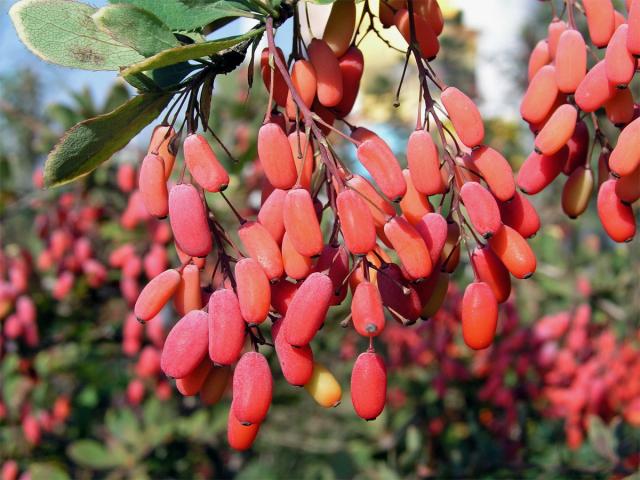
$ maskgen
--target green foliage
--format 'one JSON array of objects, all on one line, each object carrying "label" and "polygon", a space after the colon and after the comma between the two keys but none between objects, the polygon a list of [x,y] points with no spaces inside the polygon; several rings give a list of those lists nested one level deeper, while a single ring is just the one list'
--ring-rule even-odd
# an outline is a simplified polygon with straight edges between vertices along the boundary
[{"label": "green foliage", "polygon": [[130,5],[123,4],[119,5],[112,5],[99,9],[92,17],[98,27],[113,38],[130,47],[147,57],[151,56],[165,49],[176,47],[179,43],[168,26],[157,17],[149,11]]},{"label": "green foliage", "polygon": [[103,162],[107,160],[116,152],[125,147],[135,135],[158,116],[168,103],[172,95],[168,94],[142,94],[135,97],[120,107],[110,113],[81,122],[68,131],[52,151],[47,160],[45,167],[45,181],[48,186],[54,186],[64,184],[90,172]]},{"label": "green foliage", "polygon": [[250,39],[262,33],[263,29],[255,29],[244,34],[219,40],[214,40],[206,42],[187,45],[165,50],[147,59],[132,65],[122,71],[122,76],[134,75],[146,71],[174,65],[182,62],[216,54],[232,47],[242,42]]},{"label": "green foliage", "polygon": [[173,30],[190,30],[198,28],[220,19],[232,17],[252,17],[252,2],[245,0],[164,0],[160,1],[154,0],[109,0],[113,4],[130,4],[152,12]]},{"label": "green foliage", "polygon": [[118,42],[97,28],[91,17],[96,10],[92,6],[70,0],[23,0],[13,5],[9,12],[20,38],[30,50],[44,60],[64,66],[92,70],[117,70],[121,67],[140,61],[143,57],[130,47]]}]

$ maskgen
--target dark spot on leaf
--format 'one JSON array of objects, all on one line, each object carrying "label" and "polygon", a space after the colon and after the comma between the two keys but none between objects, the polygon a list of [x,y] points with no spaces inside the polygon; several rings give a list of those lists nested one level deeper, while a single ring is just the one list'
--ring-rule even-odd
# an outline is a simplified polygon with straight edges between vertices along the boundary
[{"label": "dark spot on leaf", "polygon": [[79,46],[71,49],[71,53],[75,59],[81,62],[86,63],[90,63],[95,65],[102,64],[105,62],[104,56],[98,53],[90,47],[83,46]]}]

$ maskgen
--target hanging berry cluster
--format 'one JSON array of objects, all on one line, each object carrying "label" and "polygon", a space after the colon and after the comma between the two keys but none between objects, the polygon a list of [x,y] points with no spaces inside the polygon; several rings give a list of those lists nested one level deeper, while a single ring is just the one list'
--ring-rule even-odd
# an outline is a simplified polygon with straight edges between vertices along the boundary
[{"label": "hanging berry cluster", "polygon": [[[548,37],[537,44],[531,54],[528,67],[529,84],[521,104],[521,114],[535,135],[535,150],[526,160],[519,172],[517,182],[520,189],[531,196],[540,192],[562,173],[568,177],[562,190],[562,209],[571,218],[576,218],[586,210],[594,188],[597,192],[597,211],[606,233],[616,242],[630,242],[636,234],[636,219],[631,205],[640,198],[640,152],[637,145],[640,140],[640,122],[630,85],[637,69],[640,52],[640,1],[630,0],[626,2],[628,18],[614,8],[611,0],[565,0],[566,21],[555,15],[548,28]],[[603,108],[610,124],[621,129],[615,148],[598,119],[597,112]],[[584,14],[590,41],[588,45],[578,27],[578,13]],[[600,151],[597,166],[597,183],[592,167],[592,156],[597,146]]]},{"label": "hanging berry cluster", "polygon": [[[341,323],[369,339],[369,348],[356,359],[351,378],[351,398],[357,415],[369,421],[381,414],[386,400],[387,373],[383,359],[374,349],[374,338],[384,330],[386,313],[405,326],[434,316],[446,296],[450,274],[457,269],[464,250],[475,274],[462,299],[462,330],[465,343],[475,350],[490,346],[497,329],[498,305],[510,297],[511,277],[528,278],[536,270],[536,259],[525,238],[534,235],[540,226],[537,212],[517,190],[511,166],[499,152],[484,144],[484,123],[474,102],[459,89],[443,84],[429,64],[438,53],[443,21],[437,0],[383,3],[379,16],[385,28],[396,27],[408,42],[405,68],[412,58],[417,66],[420,84],[416,126],[406,145],[407,166],[404,170],[386,142],[372,131],[354,127],[345,120],[356,100],[365,62],[355,40],[364,22],[378,35],[368,3],[357,25],[354,1],[335,2],[323,36],[303,44],[297,17],[289,66],[274,40],[273,19],[266,19],[267,48],[262,52],[260,69],[269,97],[264,122],[257,134],[258,161],[266,179],[262,205],[255,220],[244,218],[223,193],[232,180],[206,139],[197,132],[198,124],[215,136],[198,106],[209,102],[212,83],[204,70],[169,110],[187,105],[185,123],[176,131],[169,121],[156,128],[140,170],[139,187],[147,211],[158,217],[168,217],[182,265],[159,274],[144,287],[134,307],[139,321],[150,321],[182,288],[183,316],[171,329],[162,348],[161,371],[176,379],[180,391],[195,395],[205,384],[222,392],[234,364],[228,438],[234,449],[249,448],[267,414],[272,398],[272,374],[261,347],[273,346],[286,382],[303,387],[325,408],[339,404],[342,389],[331,373],[314,359],[311,343],[323,324],[331,307],[342,303],[352,289],[351,314]],[[220,194],[239,222],[236,232],[225,229],[205,199],[209,193]],[[345,140],[354,146],[362,176],[338,156],[335,141]],[[167,186],[180,144],[184,154],[184,166],[177,185]],[[263,323],[271,319],[271,342],[264,336]],[[338,120],[348,127],[348,134],[333,125]],[[434,87],[440,92],[440,104],[430,94]],[[248,337],[254,350],[243,353]],[[211,275],[203,276],[207,264],[213,265]],[[207,101],[197,102],[198,91]]]}]

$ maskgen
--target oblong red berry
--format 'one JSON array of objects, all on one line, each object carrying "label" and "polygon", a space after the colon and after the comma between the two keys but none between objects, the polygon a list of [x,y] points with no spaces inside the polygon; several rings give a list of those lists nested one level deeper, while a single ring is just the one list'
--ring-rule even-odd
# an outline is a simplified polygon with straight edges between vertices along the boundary
[{"label": "oblong red berry", "polygon": [[323,35],[323,39],[338,58],[344,55],[349,47],[356,25],[356,8],[354,0],[339,0],[332,4],[331,12],[327,21]]},{"label": "oblong red berry", "polygon": [[623,202],[631,204],[640,199],[640,164],[635,170],[628,175],[617,179],[615,188],[616,194]]},{"label": "oblong red berry", "polygon": [[421,236],[413,226],[407,221],[401,217],[396,216],[389,220],[384,227],[384,232],[391,243],[399,258],[403,266],[412,279],[418,279],[428,277],[432,270],[431,257],[424,241]]},{"label": "oblong red berry", "polygon": [[190,184],[180,184],[173,187],[169,193],[169,219],[174,238],[180,249],[188,255],[194,257],[205,257],[212,249],[212,240],[203,201],[195,187]]},{"label": "oblong red berry", "polygon": [[321,253],[323,246],[322,232],[316,214],[312,199],[309,191],[301,188],[297,188],[289,191],[284,201],[283,218],[285,229],[293,246],[301,255],[313,257]]},{"label": "oblong red berry", "polygon": [[422,237],[426,245],[430,255],[433,266],[438,265],[440,256],[446,241],[448,231],[446,219],[440,213],[427,213],[419,222],[414,225],[414,227]]},{"label": "oblong red berry", "polygon": [[295,280],[300,280],[306,278],[312,270],[312,261],[311,257],[305,256],[299,253],[295,248],[291,242],[289,235],[285,233],[281,246],[282,250],[282,256],[285,272],[287,276]]},{"label": "oblong red berry", "polygon": [[297,171],[287,136],[281,127],[273,122],[268,122],[261,126],[258,133],[258,156],[268,181],[273,187],[286,190],[290,189],[295,185],[297,178]]},{"label": "oblong red berry", "polygon": [[640,3],[636,0],[632,0],[628,9],[628,15],[627,22],[629,26],[627,36],[627,47],[630,53],[635,56],[640,56]]},{"label": "oblong red berry", "polygon": [[419,222],[424,215],[434,210],[427,197],[427,196],[417,191],[413,183],[412,175],[408,168],[402,171],[407,187],[407,191],[400,202],[400,208],[404,216],[410,224],[414,225]]},{"label": "oblong red berry", "polygon": [[536,259],[535,255],[525,239],[515,230],[507,225],[503,225],[489,241],[489,245],[494,252],[513,276],[521,279],[528,278],[536,271]]},{"label": "oblong red berry", "polygon": [[631,89],[627,88],[618,89],[614,96],[606,102],[604,106],[606,115],[610,122],[619,128],[622,128],[633,120],[635,115],[635,103]]},{"label": "oblong red berry", "polygon": [[143,289],[137,299],[135,304],[134,311],[136,318],[142,321],[148,321],[155,317],[174,294],[177,289],[181,279],[180,273],[174,269],[169,269],[154,277]]},{"label": "oblong red berry", "polygon": [[351,397],[354,408],[358,416],[366,420],[372,420],[378,417],[383,410],[386,402],[387,380],[386,368],[383,360],[381,356],[372,351],[368,351],[359,355],[354,365],[351,376]]},{"label": "oblong red berry", "polygon": [[616,145],[609,158],[609,169],[616,175],[622,177],[631,174],[640,164],[640,148],[637,147],[640,143],[640,117],[630,123],[621,131]]},{"label": "oblong red berry", "polygon": [[377,286],[364,279],[356,288],[352,298],[351,311],[354,327],[359,334],[366,337],[372,337],[377,336],[384,330],[385,324],[385,320],[382,299]]},{"label": "oblong red berry", "polygon": [[181,394],[185,396],[192,396],[199,393],[213,365],[209,359],[205,357],[196,369],[186,376],[176,380],[176,387]]},{"label": "oblong red berry", "polygon": [[238,233],[241,241],[248,254],[260,263],[270,281],[280,278],[283,274],[284,270],[280,248],[272,236],[266,228],[258,222],[248,221],[239,228]]},{"label": "oblong red berry", "polygon": [[383,193],[392,201],[397,201],[401,199],[406,192],[407,187],[398,161],[388,145],[379,137],[375,136],[365,140],[357,147],[357,155],[358,159],[371,175],[373,179]]},{"label": "oblong red berry", "polygon": [[260,264],[254,258],[244,258],[237,262],[235,266],[235,275],[237,296],[242,316],[246,322],[253,325],[262,323],[268,315],[271,303],[271,292],[269,280]]},{"label": "oblong red berry", "polygon": [[[287,101],[288,89],[287,85],[282,74],[277,67],[274,59],[273,73],[269,64],[269,48],[264,48],[261,54],[261,62],[260,60],[262,78],[267,91],[270,91],[271,79],[272,74],[274,79],[273,88],[273,97],[276,103],[281,107],[285,107]],[[276,47],[277,55],[281,58],[282,63],[286,65],[286,61],[283,53],[279,47]]]},{"label": "oblong red berry", "polygon": [[274,189],[264,202],[259,210],[257,218],[258,222],[267,229],[273,238],[277,243],[281,243],[285,230],[283,216],[284,199],[287,192],[284,190],[278,189]]},{"label": "oblong red berry", "polygon": [[457,134],[463,144],[470,148],[474,148],[482,143],[484,138],[484,126],[482,118],[478,109],[474,102],[465,94],[455,87],[447,87],[441,94],[441,101],[448,114],[450,119]]},{"label": "oblong red berry", "polygon": [[592,193],[594,185],[594,177],[592,169],[580,166],[572,172],[563,188],[562,195],[562,207],[564,212],[571,218],[576,218],[583,213],[586,209]]},{"label": "oblong red berry", "polygon": [[611,0],[584,0],[582,2],[587,20],[588,31],[592,42],[596,47],[605,47],[609,42],[614,31],[615,25],[615,21],[614,8]]},{"label": "oblong red berry", "polygon": [[387,217],[395,215],[395,210],[391,204],[384,198],[380,195],[370,182],[361,176],[357,175],[354,175],[347,180],[347,185],[358,193],[365,201],[373,217],[375,223],[377,227],[381,227],[386,223]]},{"label": "oblong red berry", "polygon": [[344,117],[350,113],[355,103],[359,91],[361,79],[364,71],[364,58],[362,52],[353,44],[339,60],[339,65],[341,72],[343,84],[343,96],[340,102],[333,108],[339,117]]},{"label": "oblong red berry", "polygon": [[147,211],[151,215],[161,218],[167,217],[168,211],[168,193],[163,161],[158,155],[152,154],[147,154],[144,158],[140,168],[138,184],[142,200]]},{"label": "oblong red berry", "polygon": [[235,417],[243,424],[259,424],[265,419],[272,400],[273,381],[270,369],[266,358],[260,352],[246,352],[239,360],[233,374],[233,397],[231,409]]},{"label": "oblong red berry", "polygon": [[286,341],[293,346],[303,346],[309,344],[323,323],[332,300],[334,287],[332,282],[328,275],[316,271],[310,275],[300,286],[295,293],[284,318],[283,331]]},{"label": "oblong red berry", "polygon": [[246,331],[246,324],[242,316],[237,296],[232,290],[224,289],[214,291],[209,300],[208,307],[208,350],[211,361],[218,365],[231,365],[237,361],[240,356],[244,343]]},{"label": "oblong red berry", "polygon": [[470,284],[466,287],[462,302],[462,327],[464,342],[471,348],[477,350],[486,348],[492,344],[496,332],[498,312],[498,303],[489,285],[483,282],[475,282]]},{"label": "oblong red berry", "polygon": [[530,238],[536,234],[540,227],[540,219],[536,210],[527,197],[517,191],[516,194],[510,202],[500,202],[499,205],[501,218],[503,223],[513,228],[525,238]]},{"label": "oblong red berry", "polygon": [[285,380],[290,384],[296,386],[303,386],[309,381],[313,373],[313,353],[311,348],[308,344],[300,347],[295,347],[289,344],[286,340],[284,334],[280,334],[283,321],[279,320],[272,325],[271,333],[279,363]]},{"label": "oblong red berry", "polygon": [[511,167],[505,158],[497,151],[490,147],[482,146],[473,150],[471,154],[471,163],[487,184],[490,190],[497,199],[503,201],[508,201],[515,195],[515,183]]},{"label": "oblong red berry", "polygon": [[568,24],[561,20],[556,17],[554,17],[552,21],[548,27],[548,33],[547,38],[549,49],[549,53],[552,60],[555,59],[556,54],[560,36],[562,35],[562,33],[568,29]]},{"label": "oblong red berry", "polygon": [[167,376],[175,378],[182,378],[194,371],[206,356],[208,345],[208,329],[207,314],[200,310],[193,310],[180,319],[169,332],[163,347],[161,357],[161,369]]},{"label": "oblong red berry", "polygon": [[619,88],[625,87],[629,84],[633,77],[636,69],[636,60],[627,48],[627,44],[628,24],[622,24],[615,31],[607,47],[605,55],[605,68],[607,77],[610,83],[615,85]]},{"label": "oblong red berry", "polygon": [[460,197],[467,211],[471,223],[477,232],[486,239],[494,235],[501,225],[501,219],[498,205],[493,195],[478,182],[466,182],[460,190]]},{"label": "oblong red berry", "polygon": [[520,107],[520,112],[523,119],[529,123],[536,124],[544,120],[550,112],[555,102],[558,95],[558,89],[555,68],[553,65],[544,65],[535,75],[532,79],[522,99]]},{"label": "oblong red berry", "polygon": [[[317,86],[317,78],[315,70],[311,62],[303,59],[295,61],[292,68],[291,77],[292,84],[306,107],[310,108],[313,103],[316,94]],[[295,120],[297,108],[290,91],[287,98],[286,113],[290,120]]]},{"label": "oblong red berry", "polygon": [[186,166],[193,178],[201,187],[210,192],[217,192],[225,190],[229,183],[229,176],[227,172],[219,161],[216,155],[207,141],[202,135],[196,134],[191,134],[186,137],[183,144],[183,148]]},{"label": "oblong red berry", "polygon": [[559,91],[565,93],[573,93],[586,74],[587,68],[587,51],[584,39],[581,33],[578,30],[570,29],[563,32],[559,37],[555,63],[556,73],[556,80]]},{"label": "oblong red berry", "polygon": [[574,133],[578,115],[576,108],[572,105],[568,104],[564,104],[557,108],[535,138],[535,150],[545,155],[553,155],[565,146]]},{"label": "oblong red berry", "polygon": [[538,42],[530,53],[528,64],[528,81],[530,82],[537,72],[544,66],[550,63],[551,59],[549,49],[549,45],[546,39],[545,39]]},{"label": "oblong red berry", "polygon": [[491,288],[498,303],[504,303],[508,298],[511,291],[511,280],[509,272],[500,260],[488,246],[478,246],[473,251],[471,255],[471,260],[475,274],[480,281],[486,283]]},{"label": "oblong red berry", "polygon": [[364,255],[373,249],[376,243],[376,233],[373,217],[365,201],[358,193],[353,190],[344,190],[337,195],[336,202],[337,212],[340,222],[340,226],[347,249],[354,255]]},{"label": "oblong red berry", "polygon": [[[415,35],[421,55],[428,60],[432,60],[436,57],[440,47],[438,39],[430,24],[422,17],[414,13],[413,17],[415,29]],[[397,11],[394,16],[394,24],[407,43],[411,43],[411,34],[409,13],[407,9],[402,8]]]},{"label": "oblong red berry", "polygon": [[403,320],[396,315],[400,315],[409,321],[414,321],[420,316],[421,306],[420,298],[415,288],[407,283],[400,268],[395,264],[383,265],[377,277],[378,288],[384,305],[390,310],[393,317],[400,321]]},{"label": "oblong red berry", "polygon": [[607,101],[615,95],[616,91],[615,85],[609,82],[606,71],[605,61],[603,59],[590,69],[576,90],[574,98],[577,106],[583,111],[588,113],[593,112],[604,105]]},{"label": "oblong red berry", "polygon": [[341,72],[336,55],[325,41],[318,39],[312,39],[307,48],[309,58],[316,72],[317,78],[317,94],[320,104],[326,107],[333,107],[339,104],[343,96],[343,85]]},{"label": "oblong red berry", "polygon": [[227,440],[230,447],[237,451],[244,451],[250,449],[256,438],[261,424],[255,424],[245,425],[238,420],[235,416],[231,408],[228,415],[227,430]]},{"label": "oblong red berry", "polygon": [[636,232],[636,221],[631,206],[623,203],[617,195],[615,189],[616,181],[613,179],[609,179],[602,184],[599,190],[597,198],[597,209],[600,220],[606,232],[613,241],[620,242],[628,242],[632,240]]},{"label": "oblong red berry", "polygon": [[424,130],[416,130],[410,136],[408,142],[406,151],[408,167],[411,172],[411,176],[416,190],[426,195],[432,195],[444,193],[446,189],[441,173],[439,156],[437,147],[430,134]]},{"label": "oblong red berry", "polygon": [[521,166],[517,176],[517,184],[521,191],[529,195],[533,195],[541,191],[552,182],[560,173],[565,165],[567,154],[567,150],[563,149],[555,154],[548,156],[536,152],[532,152]]}]

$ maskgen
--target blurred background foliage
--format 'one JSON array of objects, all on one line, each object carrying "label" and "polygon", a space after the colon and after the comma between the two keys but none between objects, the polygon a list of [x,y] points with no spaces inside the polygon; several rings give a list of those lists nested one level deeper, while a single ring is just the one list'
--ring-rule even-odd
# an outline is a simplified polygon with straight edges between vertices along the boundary
[{"label": "blurred background foliage", "polygon": [[[143,254],[157,241],[158,226],[143,219],[129,224],[123,220],[133,197],[118,181],[122,165],[137,163],[142,154],[134,145],[84,180],[54,191],[38,191],[37,166],[63,132],[78,121],[110,110],[130,96],[126,88],[117,83],[99,105],[87,89],[72,93],[66,103],[42,105],[42,83],[34,72],[22,70],[0,78],[0,210],[3,259],[0,273],[7,278],[15,262],[28,264],[28,294],[36,307],[39,342],[33,344],[8,338],[5,332],[0,344],[0,452],[4,474],[13,468],[34,478],[224,478],[257,479],[299,478],[322,479],[347,478],[632,478],[640,460],[640,404],[624,400],[616,404],[610,397],[585,398],[577,419],[568,415],[552,386],[568,387],[577,377],[594,384],[610,367],[619,386],[639,384],[640,302],[640,242],[616,246],[603,235],[593,203],[579,221],[566,220],[559,208],[560,184],[534,199],[544,225],[533,244],[541,267],[532,279],[517,283],[514,296],[501,315],[498,340],[488,352],[472,353],[461,344],[458,313],[459,293],[454,284],[444,310],[431,321],[404,329],[392,324],[384,333],[380,349],[389,361],[389,402],[383,415],[374,422],[362,422],[352,411],[347,385],[353,360],[365,347],[363,340],[338,326],[346,311],[336,307],[316,343],[317,358],[334,372],[346,391],[340,407],[321,410],[304,391],[285,384],[274,362],[276,392],[269,416],[251,452],[231,452],[225,436],[229,398],[207,408],[196,398],[184,398],[156,372],[140,374],[140,357],[123,353],[123,330],[128,308],[122,269],[110,265],[109,255],[128,242]],[[259,204],[259,181],[251,164],[255,158],[255,135],[267,100],[260,84],[248,92],[245,70],[217,79],[210,126],[234,152],[235,164],[210,140],[230,170],[244,177],[232,184],[229,194],[235,205],[247,204],[247,215]],[[399,155],[414,124],[416,85],[406,81],[398,108],[392,107],[402,68],[402,53],[382,53],[384,46],[372,40],[364,45],[365,57],[380,56],[366,70],[362,96],[352,123],[371,122],[387,137]],[[104,280],[94,287],[89,272],[76,277],[66,295],[54,299],[62,268],[40,268],[37,259],[50,239],[39,219],[62,221],[87,206],[96,214],[84,236],[90,239],[95,259],[106,268]],[[461,13],[451,10],[436,68],[446,81],[474,95],[475,33],[465,27]],[[531,135],[522,123],[493,117],[487,120],[487,142],[504,153],[516,168],[529,152]],[[541,7],[523,36],[530,43],[541,36],[550,12]],[[147,333],[147,346],[177,319],[170,308],[163,313],[161,333]],[[526,69],[526,51],[511,61],[517,79]],[[551,335],[535,329],[543,320],[557,330]],[[627,352],[621,360],[606,347],[611,334],[615,352]],[[171,264],[177,264],[174,250],[166,246]],[[560,384],[549,376],[564,371]],[[547,359],[552,349],[565,353]],[[588,310],[588,324],[578,322]]]}]

